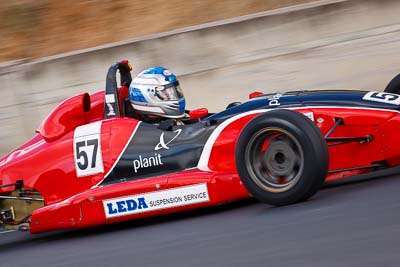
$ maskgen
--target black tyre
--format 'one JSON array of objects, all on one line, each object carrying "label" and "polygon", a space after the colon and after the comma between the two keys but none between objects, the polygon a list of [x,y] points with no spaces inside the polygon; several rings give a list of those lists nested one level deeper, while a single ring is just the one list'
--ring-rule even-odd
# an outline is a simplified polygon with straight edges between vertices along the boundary
[{"label": "black tyre", "polygon": [[279,206],[292,204],[306,200],[315,194],[325,180],[328,169],[329,156],[327,145],[318,127],[308,118],[302,114],[294,111],[281,109],[267,112],[260,115],[251,120],[241,131],[236,147],[235,158],[237,170],[242,182],[252,196],[262,202]]},{"label": "black tyre", "polygon": [[400,74],[398,74],[390,81],[384,90],[384,92],[398,94],[400,94]]}]

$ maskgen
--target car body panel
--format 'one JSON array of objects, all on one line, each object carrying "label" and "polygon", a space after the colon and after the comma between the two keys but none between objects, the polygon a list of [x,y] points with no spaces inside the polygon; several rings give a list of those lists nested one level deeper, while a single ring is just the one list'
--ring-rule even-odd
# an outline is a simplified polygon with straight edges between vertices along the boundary
[{"label": "car body panel", "polygon": [[87,227],[221,204],[250,197],[240,179],[235,166],[235,152],[237,139],[247,123],[258,115],[277,109],[290,109],[302,113],[315,123],[325,137],[329,147],[329,171],[325,181],[331,181],[400,165],[400,143],[397,136],[400,131],[400,95],[377,92],[355,91],[303,91],[259,96],[215,114],[207,115],[200,119],[181,125],[172,125],[165,129],[156,124],[149,123],[125,116],[113,116],[114,111],[123,114],[123,104],[128,88],[123,85],[114,95],[120,100],[106,104],[103,99],[110,93],[109,89],[89,95],[85,93],[65,100],[44,120],[37,130],[38,134],[25,144],[0,159],[0,195],[8,196],[21,179],[24,189],[37,191],[43,199],[43,207],[34,210],[29,220],[29,230],[34,233],[60,229]]}]

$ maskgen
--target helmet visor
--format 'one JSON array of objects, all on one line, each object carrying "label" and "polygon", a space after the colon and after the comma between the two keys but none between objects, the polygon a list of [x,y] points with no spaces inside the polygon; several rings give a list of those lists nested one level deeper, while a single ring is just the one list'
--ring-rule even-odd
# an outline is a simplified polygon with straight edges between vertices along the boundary
[{"label": "helmet visor", "polygon": [[183,93],[180,87],[178,82],[176,82],[162,86],[156,87],[155,92],[156,90],[156,95],[162,100],[178,100],[183,97]]}]

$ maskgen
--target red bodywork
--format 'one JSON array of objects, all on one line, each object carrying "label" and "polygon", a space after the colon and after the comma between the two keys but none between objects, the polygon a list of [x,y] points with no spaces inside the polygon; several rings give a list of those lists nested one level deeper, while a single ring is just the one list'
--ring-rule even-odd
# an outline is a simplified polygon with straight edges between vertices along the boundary
[{"label": "red bodywork", "polygon": [[[82,94],[66,100],[49,115],[37,130],[38,134],[33,139],[2,158],[0,162],[0,185],[13,184],[22,179],[25,188],[37,190],[44,199],[44,207],[34,210],[30,223],[31,234],[60,229],[87,227],[203,207],[211,206],[249,197],[248,193],[242,184],[236,170],[234,157],[236,141],[243,127],[254,117],[264,111],[260,110],[245,113],[227,120],[219,128],[218,133],[213,134],[214,141],[207,142],[198,167],[176,173],[149,178],[101,186],[98,185],[115,164],[138,125],[140,121],[130,118],[116,118],[103,120],[104,91],[92,95]],[[340,146],[329,147],[330,158],[329,173],[326,180],[331,181],[373,170],[368,168],[351,170],[352,167],[367,166],[374,162],[386,161],[391,166],[400,165],[400,144],[398,140],[400,117],[397,111],[362,108],[354,109],[343,107],[301,107],[293,110],[312,115],[316,124],[325,135],[335,124],[334,116],[344,118],[346,125],[340,126],[334,132],[331,137],[374,135],[374,142],[365,143],[355,142]],[[106,217],[103,200],[136,195],[199,184],[206,184],[210,201],[110,218]],[[73,149],[74,129],[78,126],[101,120],[101,154],[105,171],[97,174],[81,177],[77,177]],[[121,98],[126,97],[128,88],[122,86],[120,93]],[[13,189],[9,187],[0,188],[0,193],[7,193]]]}]

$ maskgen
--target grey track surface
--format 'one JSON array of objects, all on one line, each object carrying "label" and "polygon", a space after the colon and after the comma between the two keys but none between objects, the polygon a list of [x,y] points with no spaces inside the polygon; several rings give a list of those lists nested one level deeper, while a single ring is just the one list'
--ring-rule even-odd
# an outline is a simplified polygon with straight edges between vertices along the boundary
[{"label": "grey track surface", "polygon": [[226,266],[399,266],[400,258],[399,250],[400,244],[400,177],[386,177],[371,181],[323,189],[310,201],[295,205],[277,208],[250,201],[241,202],[210,209],[178,214],[85,230],[50,233],[38,235],[15,232],[0,234],[0,266],[53,266]]}]

